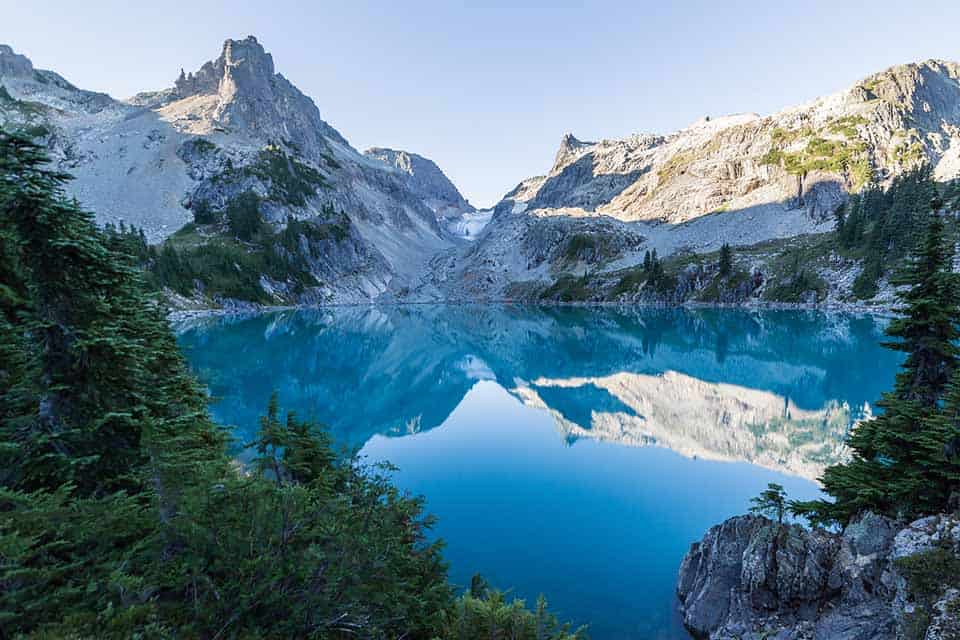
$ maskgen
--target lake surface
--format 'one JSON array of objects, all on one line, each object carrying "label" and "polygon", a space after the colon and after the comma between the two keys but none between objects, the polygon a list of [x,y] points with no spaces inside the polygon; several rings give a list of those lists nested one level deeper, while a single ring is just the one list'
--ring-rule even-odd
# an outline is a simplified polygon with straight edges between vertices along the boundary
[{"label": "lake surface", "polygon": [[852,421],[870,414],[872,403],[891,385],[901,356],[879,346],[885,321],[868,316],[784,311],[690,310],[415,305],[387,307],[354,307],[274,313],[244,318],[206,318],[179,326],[179,339],[192,366],[217,399],[213,417],[234,427],[238,441],[250,441],[274,388],[283,407],[325,423],[341,445],[360,448],[370,460],[387,460],[398,466],[396,484],[426,497],[428,510],[440,518],[435,532],[446,541],[452,582],[465,586],[474,572],[532,602],[542,591],[562,618],[588,624],[597,640],[687,638],[676,612],[674,586],[679,563],[690,544],[715,523],[749,508],[749,499],[771,482],[782,483],[793,498],[817,497],[816,476],[842,453],[841,441]]}]

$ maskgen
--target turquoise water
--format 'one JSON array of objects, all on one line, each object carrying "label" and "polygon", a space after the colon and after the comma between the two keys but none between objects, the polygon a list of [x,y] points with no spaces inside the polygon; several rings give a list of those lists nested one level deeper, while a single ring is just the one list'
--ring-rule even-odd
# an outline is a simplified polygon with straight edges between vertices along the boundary
[{"label": "turquoise water", "polygon": [[776,311],[543,308],[421,305],[281,312],[244,318],[203,319],[180,327],[180,341],[194,369],[218,400],[212,409],[217,420],[234,426],[239,441],[249,440],[273,388],[278,391],[282,406],[325,423],[342,445],[360,448],[364,456],[397,464],[396,483],[411,492],[426,495],[429,511],[440,517],[436,532],[446,540],[452,581],[463,586],[478,570],[491,582],[531,601],[542,590],[563,618],[590,624],[593,638],[686,639],[678,619],[673,589],[679,563],[688,546],[713,524],[749,508],[749,500],[770,482],[782,483],[792,497],[807,498],[819,494],[813,479],[841,453],[840,442],[852,420],[870,414],[872,404],[892,382],[900,356],[878,346],[885,321],[866,316]]}]

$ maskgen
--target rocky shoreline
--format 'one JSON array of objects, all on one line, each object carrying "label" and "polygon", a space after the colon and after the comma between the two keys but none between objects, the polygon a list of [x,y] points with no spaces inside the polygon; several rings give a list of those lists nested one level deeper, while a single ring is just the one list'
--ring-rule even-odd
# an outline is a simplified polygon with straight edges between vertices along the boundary
[{"label": "rocky shoreline", "polygon": [[702,540],[693,544],[680,566],[677,589],[684,624],[696,639],[720,640],[960,640],[960,524],[957,515],[934,515],[906,524],[868,513],[848,525],[842,532],[808,529],[796,524],[782,524],[754,515],[736,516],[710,529]]},{"label": "rocky shoreline", "polygon": [[782,310],[815,311],[834,313],[870,314],[877,316],[895,316],[895,309],[888,305],[863,305],[844,303],[817,304],[813,303],[785,303],[756,301],[748,303],[713,303],[691,302],[680,304],[666,304],[607,302],[532,302],[504,299],[505,300],[463,301],[373,301],[366,303],[325,303],[306,305],[265,305],[254,303],[236,302],[219,307],[193,306],[189,308],[171,307],[166,317],[173,323],[201,317],[213,316],[244,315],[286,310],[390,305],[391,306],[416,305],[513,305],[543,307],[591,307],[614,308],[676,308],[701,309]]}]

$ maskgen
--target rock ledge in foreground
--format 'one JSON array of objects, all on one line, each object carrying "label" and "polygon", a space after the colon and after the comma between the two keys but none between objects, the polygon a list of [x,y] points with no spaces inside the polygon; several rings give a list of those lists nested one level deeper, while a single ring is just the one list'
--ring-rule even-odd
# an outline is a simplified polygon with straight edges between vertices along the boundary
[{"label": "rock ledge in foreground", "polygon": [[960,520],[955,516],[930,516],[904,526],[874,514],[865,514],[840,533],[778,524],[766,518],[750,515],[734,517],[710,529],[701,541],[693,544],[681,564],[677,587],[684,623],[695,637],[712,640],[886,640],[918,638],[925,640],[960,640],[960,591],[945,583],[933,597],[913,594],[908,583],[897,567],[897,559],[941,550],[960,558]]}]

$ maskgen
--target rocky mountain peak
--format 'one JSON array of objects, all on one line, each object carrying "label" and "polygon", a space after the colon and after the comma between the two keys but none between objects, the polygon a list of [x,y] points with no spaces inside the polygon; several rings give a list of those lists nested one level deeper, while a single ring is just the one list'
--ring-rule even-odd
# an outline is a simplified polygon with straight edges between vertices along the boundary
[{"label": "rocky mountain peak", "polygon": [[268,91],[275,72],[272,56],[264,50],[253,35],[241,40],[228,39],[224,42],[220,56],[215,60],[207,62],[196,72],[187,74],[181,69],[180,75],[175,83],[176,95],[182,98],[200,94],[218,94],[228,100],[242,92],[261,94]]},{"label": "rocky mountain peak", "polygon": [[556,155],[551,173],[554,173],[571,163],[572,160],[581,155],[584,150],[594,145],[594,142],[587,142],[579,140],[571,133],[566,133],[562,138]]},{"label": "rocky mountain peak", "polygon": [[31,77],[35,71],[31,61],[25,56],[17,53],[8,45],[0,44],[0,77]]},{"label": "rocky mountain peak", "polygon": [[329,152],[329,141],[349,148],[347,141],[320,117],[319,111],[313,101],[275,70],[273,58],[252,35],[240,40],[225,40],[219,58],[205,63],[195,72],[185,73],[182,69],[170,94],[171,101],[162,105],[158,112],[183,132],[202,135],[216,132],[236,133],[272,144],[283,144],[315,161]]},{"label": "rocky mountain peak", "polygon": [[948,122],[960,117],[960,103],[957,98],[960,94],[960,63],[931,59],[921,62],[894,66],[868,77],[856,85],[853,90],[861,94],[861,98],[866,101],[878,99],[909,115],[914,124],[925,130],[934,130],[939,128],[944,120]]},{"label": "rocky mountain peak", "polygon": [[401,150],[375,147],[365,151],[363,155],[380,161],[397,171],[403,174],[403,179],[409,189],[426,203],[439,217],[451,217],[467,212],[473,212],[475,208],[466,201],[456,187],[434,162],[417,154]]}]

